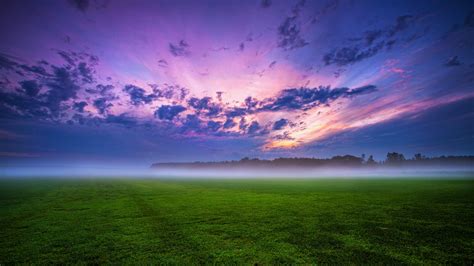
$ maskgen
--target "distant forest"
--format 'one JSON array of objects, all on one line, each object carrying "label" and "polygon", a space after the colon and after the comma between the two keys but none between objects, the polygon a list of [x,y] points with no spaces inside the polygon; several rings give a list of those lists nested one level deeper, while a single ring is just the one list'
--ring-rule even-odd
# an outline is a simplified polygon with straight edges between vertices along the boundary
[{"label": "distant forest", "polygon": [[367,157],[363,154],[359,157],[351,155],[335,156],[331,158],[322,159],[318,158],[278,158],[270,160],[264,160],[256,158],[250,158],[246,157],[236,161],[197,162],[179,163],[154,163],[151,168],[224,168],[235,167],[239,168],[274,167],[331,167],[335,166],[340,167],[376,167],[385,166],[383,167],[427,166],[431,167],[440,166],[446,167],[451,166],[474,166],[474,156],[451,156],[429,157],[423,155],[419,153],[408,159],[403,154],[395,152],[389,152],[384,161],[375,161],[371,154]]}]

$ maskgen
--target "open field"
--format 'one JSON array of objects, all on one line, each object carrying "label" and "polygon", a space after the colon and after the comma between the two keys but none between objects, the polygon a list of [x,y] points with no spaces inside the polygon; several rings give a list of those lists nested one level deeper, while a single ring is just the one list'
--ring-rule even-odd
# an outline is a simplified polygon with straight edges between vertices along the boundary
[{"label": "open field", "polygon": [[186,180],[177,181],[163,180],[100,179],[94,180],[0,180],[0,265],[12,263],[170,263],[174,264],[233,263],[263,264],[278,263],[386,263],[472,264],[474,260],[474,180]]}]

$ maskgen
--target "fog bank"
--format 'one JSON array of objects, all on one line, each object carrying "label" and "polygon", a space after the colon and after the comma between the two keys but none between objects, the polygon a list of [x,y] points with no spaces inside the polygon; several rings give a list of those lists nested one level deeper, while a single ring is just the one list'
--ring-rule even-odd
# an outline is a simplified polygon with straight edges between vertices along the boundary
[{"label": "fog bank", "polygon": [[296,178],[381,178],[474,178],[474,166],[454,167],[329,167],[307,168],[290,167],[286,168],[232,168],[228,169],[220,167],[218,168],[186,168],[179,167],[161,168],[157,169],[149,168],[126,166],[70,166],[64,167],[56,166],[52,167],[42,166],[26,167],[0,167],[0,178],[26,178],[30,177],[41,178],[144,178],[175,179],[232,179],[245,178],[243,179],[262,178],[268,179],[277,178],[285,178],[289,179]]}]

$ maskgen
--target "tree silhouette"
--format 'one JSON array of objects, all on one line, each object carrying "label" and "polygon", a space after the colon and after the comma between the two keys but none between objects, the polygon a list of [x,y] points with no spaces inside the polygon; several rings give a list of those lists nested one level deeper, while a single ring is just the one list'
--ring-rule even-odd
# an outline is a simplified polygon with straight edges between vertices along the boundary
[{"label": "tree silhouette", "polygon": [[391,164],[399,164],[404,161],[405,161],[405,158],[403,154],[395,152],[387,153],[386,162],[386,163]]},{"label": "tree silhouette", "polygon": [[383,163],[377,163],[372,155],[369,155],[368,159],[364,162],[364,156],[359,157],[350,155],[336,156],[329,158],[278,158],[269,160],[245,157],[238,161],[215,161],[211,162],[169,163],[156,163],[151,166],[155,168],[163,167],[180,168],[206,168],[213,169],[218,168],[222,169],[237,168],[250,168],[287,167],[305,168],[323,167],[327,166],[334,167],[359,167],[381,165],[386,165],[391,167],[420,166],[428,167],[431,166],[464,166],[472,167],[474,164],[474,156],[451,156],[429,157],[424,156],[417,152],[412,159],[405,159],[403,154],[395,152],[388,152],[386,159]]},{"label": "tree silhouette", "polygon": [[375,165],[377,164],[373,157],[373,155],[370,155],[367,160],[366,164],[369,165]]}]

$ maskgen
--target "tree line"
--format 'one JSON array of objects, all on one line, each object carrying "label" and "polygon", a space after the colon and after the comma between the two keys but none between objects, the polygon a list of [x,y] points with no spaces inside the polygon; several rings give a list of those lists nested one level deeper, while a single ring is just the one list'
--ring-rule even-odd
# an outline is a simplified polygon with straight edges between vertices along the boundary
[{"label": "tree line", "polygon": [[389,152],[384,160],[377,162],[371,154],[367,158],[364,153],[360,156],[348,155],[340,155],[329,158],[303,158],[299,157],[287,158],[279,158],[267,160],[263,159],[245,157],[240,160],[227,161],[205,162],[175,163],[156,163],[151,166],[155,168],[164,167],[181,167],[194,168],[207,167],[211,168],[220,167],[312,167],[335,166],[358,167],[393,166],[391,167],[402,166],[474,166],[474,156],[447,156],[431,157],[425,156],[419,153],[415,154],[412,158],[406,158],[402,153],[394,152]]}]

